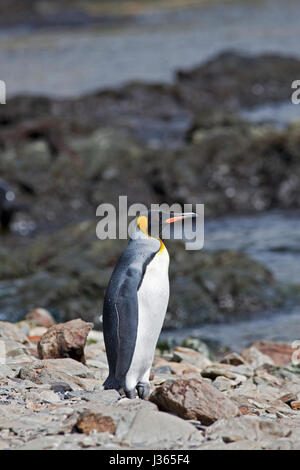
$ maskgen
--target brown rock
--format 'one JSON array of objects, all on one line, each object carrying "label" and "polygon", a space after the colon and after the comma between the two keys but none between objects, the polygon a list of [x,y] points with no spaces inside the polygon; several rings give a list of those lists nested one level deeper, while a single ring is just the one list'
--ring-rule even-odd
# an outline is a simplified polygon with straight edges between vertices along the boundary
[{"label": "brown rock", "polygon": [[185,347],[180,346],[176,346],[173,351],[173,361],[186,363],[193,365],[201,369],[211,364],[212,363],[210,359],[202,353]]},{"label": "brown rock", "polygon": [[181,376],[182,375],[188,375],[193,374],[200,375],[201,370],[195,366],[191,364],[185,363],[172,362],[168,362],[168,366],[170,367],[171,371],[172,374]]},{"label": "brown rock", "polygon": [[225,355],[220,361],[221,363],[228,364],[236,366],[240,365],[245,364],[245,362],[243,358],[238,354],[234,352],[233,352]]},{"label": "brown rock", "polygon": [[89,331],[93,328],[93,324],[85,322],[80,319],[75,320],[72,320],[66,323],[54,325],[45,333],[38,344],[38,351],[40,359],[47,359],[70,358],[74,359],[85,364],[84,348]]},{"label": "brown rock", "polygon": [[291,408],[294,410],[300,410],[300,401],[292,401],[290,404]]},{"label": "brown rock", "polygon": [[295,394],[291,393],[288,393],[284,395],[285,396],[280,397],[280,400],[284,403],[286,403],[290,405],[293,401],[297,400],[297,398]]},{"label": "brown rock", "polygon": [[207,367],[201,371],[201,376],[209,378],[213,380],[219,376],[223,376],[229,379],[234,380],[238,383],[240,383],[246,380],[246,377],[251,377],[253,374],[253,370],[248,366],[240,365],[242,366],[232,366],[229,364],[225,364],[215,363]]},{"label": "brown rock", "polygon": [[239,410],[242,415],[259,415],[259,411],[253,406],[247,404],[243,404],[239,406]]},{"label": "brown rock", "polygon": [[26,320],[32,321],[38,326],[40,326],[48,328],[54,325],[56,323],[55,322],[51,314],[46,310],[42,308],[37,308],[32,311],[28,313],[25,317]]},{"label": "brown rock", "polygon": [[247,397],[243,395],[240,396],[232,397],[232,399],[236,404],[239,408],[240,413],[243,415],[260,415],[265,413],[266,409],[270,407],[270,405],[266,403],[262,400],[257,399],[255,400]]},{"label": "brown rock", "polygon": [[150,401],[154,402],[161,410],[171,412],[184,419],[198,420],[205,425],[209,425],[221,418],[227,418],[235,416],[239,414],[238,408],[230,399],[225,396],[214,387],[202,379],[191,378],[193,379],[179,379],[175,381],[167,381],[156,389],[150,396]]},{"label": "brown rock", "polygon": [[153,369],[151,369],[149,379],[151,382],[153,380],[155,376],[155,371],[154,373]]},{"label": "brown rock", "polygon": [[258,342],[253,345],[253,347],[257,348],[261,353],[271,358],[276,366],[282,366],[287,365],[292,361],[292,356],[295,351],[289,344],[281,343],[277,343],[269,341],[264,341],[262,342]]},{"label": "brown rock", "polygon": [[106,416],[100,413],[95,413],[88,411],[84,411],[80,416],[76,424],[77,430],[84,433],[88,435],[92,430],[99,432],[107,432],[111,434],[115,434],[116,426],[113,420],[110,416]]},{"label": "brown rock", "polygon": [[244,360],[250,364],[251,364],[254,369],[258,368],[265,365],[265,364],[274,365],[274,360],[273,362],[272,358],[267,355],[262,353],[257,347],[253,346],[250,347],[245,349],[244,349],[241,354]]}]

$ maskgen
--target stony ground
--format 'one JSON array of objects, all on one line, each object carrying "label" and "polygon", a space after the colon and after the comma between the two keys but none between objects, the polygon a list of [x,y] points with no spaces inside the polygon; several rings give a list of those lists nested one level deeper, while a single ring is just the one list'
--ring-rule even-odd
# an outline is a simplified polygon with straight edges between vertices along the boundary
[{"label": "stony ground", "polygon": [[[102,385],[108,370],[102,333],[90,330],[92,325],[86,324],[78,334],[81,320],[50,326],[51,322],[38,322],[36,313],[17,325],[0,321],[0,449],[255,449],[300,449],[300,383],[299,368],[290,364],[295,351],[289,344],[257,343],[239,353],[231,353],[213,358],[206,346],[198,340],[190,338],[185,341],[184,346],[178,346],[169,352],[157,350],[151,375],[151,395],[148,401],[124,398],[116,391],[104,391]],[[84,342],[88,333],[87,342],[84,350],[85,358],[78,356],[85,364],[71,358]],[[51,359],[60,355],[65,357]]]}]

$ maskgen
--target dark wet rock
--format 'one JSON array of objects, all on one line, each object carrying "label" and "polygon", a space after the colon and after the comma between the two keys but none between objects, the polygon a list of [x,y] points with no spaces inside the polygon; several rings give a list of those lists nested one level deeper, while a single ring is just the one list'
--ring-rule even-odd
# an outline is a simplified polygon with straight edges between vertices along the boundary
[{"label": "dark wet rock", "polygon": [[285,57],[274,54],[265,54],[260,56],[240,54],[232,51],[224,51],[204,64],[189,71],[182,70],[178,72],[176,82],[181,96],[186,104],[193,109],[197,109],[214,105],[222,106],[232,109],[255,106],[264,103],[286,101],[290,99],[291,91],[291,84],[300,74],[300,61],[292,57]]},{"label": "dark wet rock", "polygon": [[[19,214],[14,225],[23,234],[58,228],[72,221],[95,216],[95,206],[104,201],[116,204],[118,194],[127,194],[129,204],[138,201],[147,204],[154,202],[204,203],[207,217],[231,212],[260,211],[276,207],[284,208],[300,207],[298,150],[300,132],[297,124],[283,130],[276,129],[269,125],[255,125],[223,110],[208,109],[187,110],[174,86],[160,85],[146,85],[134,83],[117,90],[108,90],[74,100],[60,101],[37,97],[20,97],[12,100],[9,107],[0,107],[0,118],[11,122],[0,133],[3,148],[1,152],[0,171],[8,181],[14,181],[16,195],[31,208]],[[257,60],[263,63],[263,56]]]},{"label": "dark wet rock", "polygon": [[[171,259],[170,269],[171,289],[170,303],[164,326],[191,325],[206,321],[220,321],[226,318],[236,318],[243,315],[243,312],[254,312],[263,309],[273,309],[283,304],[285,298],[290,298],[291,290],[283,291],[267,269],[255,261],[240,253],[225,251],[212,253],[181,251],[180,246],[169,242],[168,246]],[[296,299],[298,295],[296,288],[294,293]],[[189,312],[187,316],[185,312]]]},{"label": "dark wet rock", "polygon": [[238,409],[234,403],[223,395],[210,384],[200,379],[193,378],[191,379],[180,379],[173,381],[167,382],[157,388],[150,396],[150,400],[157,404],[161,410],[171,412],[185,419],[196,419],[205,425],[209,425],[222,417],[228,417],[235,416],[239,413]]},{"label": "dark wet rock", "polygon": [[[48,309],[63,321],[79,317],[94,322],[98,329],[103,297],[112,269],[125,245],[124,241],[99,241],[95,234],[95,207],[103,201],[116,204],[119,194],[128,194],[128,204],[135,202],[204,203],[206,216],[264,210],[277,207],[300,207],[299,125],[295,124],[284,130],[279,130],[267,125],[252,124],[223,109],[223,105],[235,108],[286,98],[286,79],[298,70],[298,60],[273,56],[247,57],[229,53],[218,56],[194,71],[179,74],[174,85],[130,83],[117,90],[107,90],[68,100],[59,100],[42,97],[17,97],[10,100],[10,106],[0,107],[1,175],[13,184],[16,195],[31,208],[18,214],[13,224],[14,235],[1,239],[0,256],[0,318],[16,321],[38,306]],[[173,327],[238,318],[264,309],[270,311],[284,306],[287,300],[293,303],[299,302],[299,289],[279,284],[263,266],[244,255],[232,252],[202,253],[187,252],[178,244],[169,243],[168,247],[171,255],[171,300],[164,327]],[[197,99],[190,98],[200,85],[202,90]],[[257,93],[263,77],[265,86],[261,94]],[[222,109],[213,105],[222,102]]]},{"label": "dark wet rock", "polygon": [[[52,100],[45,97],[18,97],[11,100],[10,106],[0,109],[0,120],[6,124],[6,135],[12,124],[20,124],[26,122],[27,129],[21,128],[26,134],[30,122],[29,132],[33,138],[46,136],[51,148],[60,147],[58,139],[52,136],[61,134],[59,129],[66,131],[85,131],[108,125],[133,132],[152,147],[159,145],[170,146],[182,145],[186,133],[190,127],[193,120],[193,114],[201,113],[209,119],[210,111],[222,108],[233,110],[246,107],[290,100],[292,82],[300,73],[300,63],[298,59],[269,54],[263,54],[256,56],[250,56],[228,51],[222,53],[191,71],[180,71],[173,85],[157,84],[129,83],[118,89],[103,90],[72,100]],[[57,130],[48,130],[54,126]],[[40,122],[45,124],[42,128]]]},{"label": "dark wet rock", "polygon": [[21,96],[13,98],[10,102],[10,109],[4,110],[0,108],[0,120],[9,123],[0,133],[0,140],[5,145],[10,145],[17,140],[33,140],[41,139],[46,141],[52,162],[60,151],[66,151],[72,158],[72,149],[76,151],[65,138],[69,135],[84,136],[100,128],[112,128],[135,137],[151,148],[155,148],[163,146],[174,148],[183,144],[186,134],[192,123],[192,113],[185,107],[179,98],[175,87],[163,84],[145,84],[137,82],[132,82],[119,89],[113,89],[103,90],[71,100],[60,100],[43,97],[35,97]]},{"label": "dark wet rock", "polygon": [[273,208],[299,207],[299,167],[298,150],[300,134],[298,124],[294,125],[288,129],[279,130],[267,125],[261,125],[240,123],[229,126],[214,126],[209,129],[199,128],[193,132],[192,144],[178,150],[165,152],[163,160],[156,155],[145,156],[145,168],[148,172],[148,180],[159,189],[168,201],[193,204],[200,203],[205,204],[205,216],[213,216],[231,212],[244,213],[267,210]]},{"label": "dark wet rock", "polygon": [[102,1],[95,7],[94,3],[90,1],[81,2],[76,0],[70,5],[69,0],[57,1],[45,1],[41,4],[40,0],[27,0],[26,5],[15,0],[3,0],[0,6],[0,23],[1,27],[10,28],[20,27],[33,29],[66,27],[70,28],[97,25],[105,26],[113,25],[113,26],[126,24],[132,19],[130,13],[130,7],[128,11],[126,5],[122,9],[122,14],[116,14],[114,6],[110,9],[108,3],[101,8]]},{"label": "dark wet rock", "polygon": [[40,359],[51,359],[64,358],[68,357],[76,360],[80,362],[85,363],[84,349],[89,331],[93,328],[93,324],[85,322],[80,319],[75,319],[66,323],[55,325],[49,328],[45,334],[42,337],[38,344],[38,351]]},{"label": "dark wet rock", "polygon": [[148,205],[152,202],[159,201],[152,188],[144,179],[141,171],[143,154],[147,151],[137,140],[127,132],[110,127],[106,124],[102,128],[84,135],[77,133],[63,133],[62,144],[57,150],[53,160],[46,137],[42,136],[32,141],[25,138],[22,147],[14,147],[12,143],[8,144],[8,149],[1,153],[0,171],[9,178],[17,181],[17,196],[27,205],[29,209],[18,214],[13,227],[14,231],[25,236],[36,232],[54,230],[71,222],[94,217],[96,208],[102,202],[117,204],[119,195],[128,195],[128,205],[139,201]]},{"label": "dark wet rock", "polygon": [[155,148],[163,146],[174,148],[180,145],[184,142],[184,137],[192,122],[192,115],[190,111],[184,107],[178,95],[175,87],[163,84],[145,84],[137,82],[132,82],[117,90],[106,90],[74,100],[70,105],[70,109],[75,117],[82,119],[79,114],[83,108],[90,110],[87,114],[89,121],[92,115],[98,123],[113,126],[126,131],[132,133],[151,148]]},{"label": "dark wet rock", "polygon": [[[59,314],[62,320],[70,320],[79,316],[101,328],[99,320],[105,290],[113,268],[127,241],[107,240],[101,241],[96,238],[96,225],[92,222],[82,222],[54,234],[27,241],[25,252],[23,246],[6,248],[4,270],[11,279],[0,282],[0,311],[5,313],[5,318],[16,319],[16,313],[28,312],[37,305]],[[290,286],[283,286],[274,280],[271,274],[264,266],[241,253],[225,251],[210,253],[185,251],[183,244],[169,241],[168,246],[171,260],[170,267],[171,295],[169,307],[164,326],[171,327],[186,325],[194,325],[207,321],[219,321],[229,318],[239,318],[246,314],[264,309],[275,309],[298,298],[298,290]]]}]

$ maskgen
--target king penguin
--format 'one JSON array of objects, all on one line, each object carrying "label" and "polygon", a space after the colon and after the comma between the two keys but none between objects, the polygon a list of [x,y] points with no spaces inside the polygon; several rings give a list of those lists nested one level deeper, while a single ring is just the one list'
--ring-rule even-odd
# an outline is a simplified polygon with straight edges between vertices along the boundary
[{"label": "king penguin", "polygon": [[[136,218],[130,240],[125,250],[122,254],[112,274],[105,294],[103,310],[103,332],[109,367],[109,374],[104,384],[104,389],[110,389],[123,390],[127,398],[135,398],[137,392],[139,397],[143,399],[147,398],[150,392],[149,377],[156,346],[163,324],[169,300],[169,254],[161,239],[165,227],[188,218],[192,218],[197,215],[193,213],[177,214],[171,218],[169,214],[159,211],[148,211],[147,213]],[[154,231],[156,236],[152,236]]]}]

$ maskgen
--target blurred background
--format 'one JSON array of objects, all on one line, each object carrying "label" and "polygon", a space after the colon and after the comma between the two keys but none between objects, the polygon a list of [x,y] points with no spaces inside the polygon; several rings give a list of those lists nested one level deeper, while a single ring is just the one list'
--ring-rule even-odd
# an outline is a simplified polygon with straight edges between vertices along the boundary
[{"label": "blurred background", "polygon": [[0,0],[0,79],[7,83],[7,103],[0,106],[0,320],[18,321],[36,307],[46,308],[59,322],[79,317],[94,322],[99,329],[103,297],[111,272],[126,242],[115,240],[100,241],[96,237],[96,207],[103,202],[117,204],[119,195],[127,195],[129,203],[205,203],[205,245],[201,252],[186,252],[182,243],[167,243],[171,258],[171,299],[161,339],[179,342],[190,335],[238,350],[255,340],[268,339],[291,341],[300,338],[300,106],[291,103],[292,82],[300,79],[299,37],[300,31],[300,6],[297,0],[45,0]]}]

